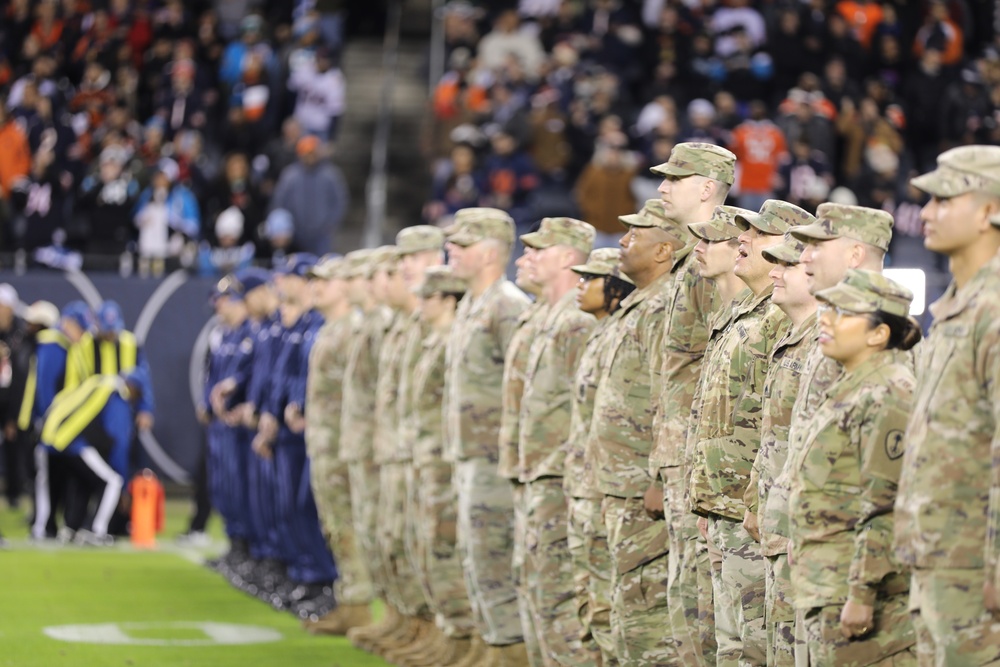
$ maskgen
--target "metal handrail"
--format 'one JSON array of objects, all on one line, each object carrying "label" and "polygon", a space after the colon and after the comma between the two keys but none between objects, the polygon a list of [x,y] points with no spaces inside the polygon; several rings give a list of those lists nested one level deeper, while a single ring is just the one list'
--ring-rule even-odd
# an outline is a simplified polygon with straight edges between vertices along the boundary
[{"label": "metal handrail", "polygon": [[386,30],[383,43],[383,81],[371,153],[371,169],[366,185],[367,212],[362,242],[364,247],[374,247],[382,244],[383,224],[385,216],[387,196],[387,166],[396,70],[399,57],[399,48],[402,18],[403,0],[388,0]]}]

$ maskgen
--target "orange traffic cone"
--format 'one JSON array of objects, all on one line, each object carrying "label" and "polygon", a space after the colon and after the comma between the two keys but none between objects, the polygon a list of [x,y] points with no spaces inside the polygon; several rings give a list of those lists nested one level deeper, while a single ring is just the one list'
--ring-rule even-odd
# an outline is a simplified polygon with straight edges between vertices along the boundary
[{"label": "orange traffic cone", "polygon": [[164,490],[153,470],[145,469],[129,483],[129,491],[132,499],[131,508],[131,541],[134,546],[141,548],[156,548],[156,534],[162,531],[164,522]]}]

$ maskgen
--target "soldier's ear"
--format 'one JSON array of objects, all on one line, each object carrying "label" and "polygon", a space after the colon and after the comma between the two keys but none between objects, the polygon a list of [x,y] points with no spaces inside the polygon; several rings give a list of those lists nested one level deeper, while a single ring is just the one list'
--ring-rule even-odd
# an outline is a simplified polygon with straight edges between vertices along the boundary
[{"label": "soldier's ear", "polygon": [[880,323],[870,329],[867,336],[867,344],[871,347],[879,349],[884,349],[888,344],[891,333],[890,327],[884,323]]}]

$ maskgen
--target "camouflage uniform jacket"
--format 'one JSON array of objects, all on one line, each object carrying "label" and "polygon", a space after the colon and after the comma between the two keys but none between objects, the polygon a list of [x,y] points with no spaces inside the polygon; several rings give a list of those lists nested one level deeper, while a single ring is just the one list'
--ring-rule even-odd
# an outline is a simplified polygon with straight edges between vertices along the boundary
[{"label": "camouflage uniform jacket", "polygon": [[720,306],[717,291],[713,283],[701,277],[694,252],[689,252],[676,274],[672,288],[676,291],[666,315],[664,341],[658,355],[662,389],[657,397],[658,402],[654,424],[655,445],[649,459],[651,474],[656,475],[660,467],[678,467],[690,464],[684,460],[686,442],[691,424],[691,413],[704,355],[708,345],[712,316]]},{"label": "camouflage uniform jacket", "polygon": [[587,340],[596,323],[594,316],[580,310],[576,302],[577,289],[571,289],[549,308],[541,326],[530,345],[525,377],[525,388],[521,402],[518,459],[519,480],[524,484],[542,477],[560,477],[564,474],[566,453],[570,436],[572,384],[576,367]]},{"label": "camouflage uniform jacket", "polygon": [[486,458],[497,463],[502,398],[501,394],[504,359],[520,315],[530,304],[528,297],[509,281],[501,278],[477,297],[467,294],[459,304],[446,350],[447,368],[445,398],[446,459],[453,461],[461,461],[473,458]]},{"label": "camouflage uniform jacket", "polygon": [[499,453],[498,474],[505,479],[517,480],[519,476],[518,469],[519,427],[521,401],[524,390],[524,379],[530,345],[545,317],[549,307],[544,302],[536,301],[521,313],[517,321],[517,328],[506,351],[502,387],[502,410],[499,443]]},{"label": "camouflage uniform jacket", "polygon": [[340,450],[340,459],[346,462],[369,461],[374,455],[374,418],[376,389],[379,371],[379,352],[391,319],[391,311],[382,307],[378,307],[367,313],[363,313],[352,333],[352,339],[344,380],[343,409],[341,425],[342,440]]},{"label": "camouflage uniform jacket", "polygon": [[339,457],[344,376],[347,364],[353,324],[351,314],[328,321],[318,331],[310,353],[307,377],[306,410],[305,414],[306,424],[305,437],[309,456],[327,456],[335,459]]},{"label": "camouflage uniform jacket", "polygon": [[814,414],[816,409],[825,397],[827,390],[839,379],[843,372],[842,366],[837,362],[823,355],[821,348],[817,342],[808,350],[799,385],[798,394],[795,400],[794,415],[809,416]]},{"label": "camouflage uniform jacket", "polygon": [[653,401],[656,374],[651,364],[654,353],[662,344],[664,318],[670,293],[669,284],[676,277],[668,272],[644,288],[629,295],[611,317],[613,331],[608,332],[600,363],[601,374],[597,386],[587,447],[593,454],[598,487],[602,494],[623,498],[642,497],[651,482],[648,460],[652,445]]},{"label": "camouflage uniform jacket", "polygon": [[422,350],[413,372],[408,399],[410,403],[410,411],[414,433],[413,462],[416,468],[440,462],[443,454],[444,437],[442,403],[444,394],[446,333],[433,331],[422,342]]},{"label": "camouflage uniform jacket", "polygon": [[743,500],[753,462],[759,449],[764,380],[772,347],[785,334],[790,322],[781,310],[770,303],[772,285],[759,295],[747,291],[743,300],[736,304],[733,319],[723,331],[714,331],[711,353],[706,356],[702,371],[703,385],[697,423],[689,488],[690,509],[698,514],[723,516],[741,522],[746,511]]},{"label": "camouflage uniform jacket", "polygon": [[380,465],[394,460],[399,431],[397,402],[399,397],[402,355],[404,342],[410,322],[408,315],[399,311],[393,311],[390,327],[386,333],[379,352],[374,415],[375,422],[374,437],[374,461]]},{"label": "camouflage uniform jacket", "polygon": [[815,346],[818,333],[818,318],[812,314],[804,323],[788,332],[772,351],[764,386],[764,399],[761,423],[761,443],[752,470],[744,500],[748,510],[756,513],[761,537],[760,548],[763,556],[774,556],[787,553],[788,517],[788,485],[781,477],[788,455],[788,439],[793,410],[805,361],[811,349]]},{"label": "camouflage uniform jacket", "polygon": [[903,431],[911,408],[915,381],[911,369],[890,352],[877,353],[830,388],[823,403],[798,433],[791,449],[795,457],[788,460],[790,491],[789,495],[791,574],[796,609],[842,604],[849,599],[870,606],[878,596],[907,590],[908,577],[892,552],[893,517],[891,511],[895,499],[904,449]]},{"label": "camouflage uniform jacket", "polygon": [[[996,256],[959,290],[953,284],[931,308],[935,320],[927,340],[922,343],[918,390],[906,432],[906,450],[895,512],[897,552],[904,561],[918,568],[991,568],[985,575],[992,576],[999,547],[997,525],[1000,512],[1000,496],[995,472],[1000,458],[1000,271],[1000,255]],[[990,460],[994,471],[991,479]]]},{"label": "camouflage uniform jacket", "polygon": [[587,451],[587,437],[591,427],[594,401],[597,389],[597,383],[601,370],[599,365],[601,353],[610,342],[607,333],[614,330],[610,325],[613,319],[609,316],[597,323],[590,336],[581,355],[575,372],[572,393],[570,432],[565,460],[564,477],[564,490],[567,497],[598,500],[604,497],[598,489],[594,467],[593,453]]},{"label": "camouflage uniform jacket", "polygon": [[413,376],[416,365],[423,351],[423,340],[428,334],[428,328],[422,321],[417,311],[408,316],[404,337],[401,343],[400,365],[399,369],[400,377],[396,406],[398,431],[392,460],[396,462],[407,462],[412,460],[414,443],[417,437],[412,395]]}]

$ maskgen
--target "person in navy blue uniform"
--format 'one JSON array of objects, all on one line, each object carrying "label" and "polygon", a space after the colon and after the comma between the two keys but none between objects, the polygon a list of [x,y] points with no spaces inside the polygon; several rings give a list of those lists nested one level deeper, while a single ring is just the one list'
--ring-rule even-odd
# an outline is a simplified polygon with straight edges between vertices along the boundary
[{"label": "person in navy blue uniform", "polygon": [[247,506],[248,501],[246,472],[250,445],[248,432],[232,413],[234,396],[212,395],[215,386],[228,378],[244,374],[250,360],[249,351],[252,347],[251,332],[245,303],[243,299],[244,288],[235,275],[228,275],[219,281],[213,294],[213,303],[218,321],[209,338],[209,350],[203,394],[198,410],[199,418],[207,426],[207,482],[211,504],[222,516],[230,547],[227,553],[213,564],[219,570],[227,573],[242,564],[249,556],[250,516]]},{"label": "person in navy blue uniform", "polygon": [[[278,345],[283,331],[278,313],[278,301],[270,273],[261,269],[251,268],[237,273],[236,277],[243,289],[243,299],[248,312],[247,329],[249,346],[241,345],[233,362],[231,375],[216,384],[210,392],[210,404],[220,405],[226,403],[233,406],[226,421],[239,428],[249,444],[259,423],[259,407],[266,398],[275,354],[274,347]],[[275,511],[275,485],[273,461],[250,451],[247,455],[243,476],[247,487],[248,536],[249,556],[243,563],[234,565],[227,574],[231,583],[238,588],[269,602],[272,591],[286,581],[286,568],[282,556]]]},{"label": "person in navy blue uniform", "polygon": [[[108,533],[109,523],[120,501],[129,473],[129,460],[134,431],[135,411],[149,380],[144,368],[137,367],[124,376],[100,375],[91,376],[74,388],[66,389],[58,394],[46,414],[38,447],[46,449],[50,456],[62,457],[90,478],[94,491],[100,491],[100,499],[89,529],[76,530],[74,543],[91,545],[110,545],[114,540]],[[42,488],[33,531],[44,530],[51,510],[46,502],[48,483],[46,459],[40,459],[43,463],[36,473],[36,484]]]},{"label": "person in navy blue uniform", "polygon": [[317,331],[324,321],[312,308],[307,273],[315,264],[316,256],[297,253],[276,271],[276,284],[281,300],[281,315],[284,331],[272,368],[271,389],[260,409],[260,427],[253,446],[260,456],[273,457],[276,477],[276,504],[279,532],[287,565],[288,582],[273,592],[271,602],[277,609],[288,609],[301,618],[323,615],[333,608],[332,585],[336,573],[332,557],[322,532],[311,488],[304,435],[304,386],[308,354]]}]

